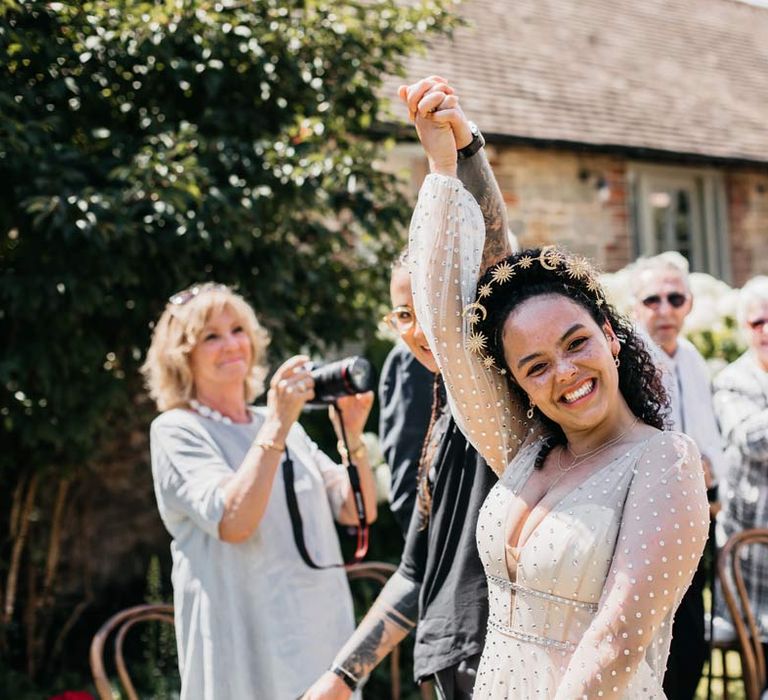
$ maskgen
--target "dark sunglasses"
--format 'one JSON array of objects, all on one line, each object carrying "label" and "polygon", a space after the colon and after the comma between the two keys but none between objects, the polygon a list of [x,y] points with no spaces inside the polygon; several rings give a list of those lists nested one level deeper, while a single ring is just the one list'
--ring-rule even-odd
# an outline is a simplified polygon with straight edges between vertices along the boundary
[{"label": "dark sunglasses", "polygon": [[766,324],[768,324],[768,318],[761,318],[751,321],[747,321],[747,325],[753,330],[758,331],[762,331]]},{"label": "dark sunglasses", "polygon": [[178,306],[185,304],[202,293],[210,291],[226,291],[229,289],[226,285],[215,283],[204,283],[202,284],[197,284],[174,294],[168,299],[168,303]]},{"label": "dark sunglasses", "polygon": [[684,294],[676,292],[673,292],[666,295],[660,295],[656,294],[643,298],[642,302],[645,306],[656,310],[661,304],[663,299],[666,299],[669,304],[674,308],[679,308],[683,306],[688,299],[688,296]]}]

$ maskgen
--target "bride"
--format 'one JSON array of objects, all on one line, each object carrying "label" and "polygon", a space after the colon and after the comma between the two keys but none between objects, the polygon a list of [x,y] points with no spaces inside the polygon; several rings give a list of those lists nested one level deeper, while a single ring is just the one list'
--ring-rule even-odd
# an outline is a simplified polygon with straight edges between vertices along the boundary
[{"label": "bride", "polygon": [[630,324],[608,304],[589,262],[550,246],[510,255],[481,273],[480,264],[486,241],[482,214],[476,201],[456,178],[456,147],[452,130],[465,119],[453,90],[440,78],[434,77],[400,88],[430,162],[431,172],[421,189],[410,228],[411,272],[418,317],[443,374],[455,422],[501,478],[483,505],[477,528],[477,543],[488,581],[490,613],[486,640],[473,697],[571,700],[575,698],[660,699],[673,615],[699,561],[707,537],[708,509],[699,455],[694,444],[683,434],[662,431],[666,401],[660,378],[643,343]]}]

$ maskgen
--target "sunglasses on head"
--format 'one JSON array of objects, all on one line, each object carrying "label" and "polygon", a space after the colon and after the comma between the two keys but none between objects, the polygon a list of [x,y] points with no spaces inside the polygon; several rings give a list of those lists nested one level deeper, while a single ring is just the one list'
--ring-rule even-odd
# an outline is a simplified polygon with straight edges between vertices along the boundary
[{"label": "sunglasses on head", "polygon": [[657,295],[659,294],[650,295],[642,299],[642,303],[647,307],[654,309],[659,307],[664,299],[674,308],[679,308],[683,306],[688,299],[687,295],[677,292],[673,292],[666,295]]},{"label": "sunglasses on head", "polygon": [[762,331],[768,322],[768,318],[761,318],[751,321],[747,321],[747,325],[753,330],[758,331]]},{"label": "sunglasses on head", "polygon": [[197,284],[174,294],[168,299],[168,303],[175,306],[180,306],[185,304],[202,293],[210,291],[226,291],[229,289],[226,285],[215,283],[204,283]]}]

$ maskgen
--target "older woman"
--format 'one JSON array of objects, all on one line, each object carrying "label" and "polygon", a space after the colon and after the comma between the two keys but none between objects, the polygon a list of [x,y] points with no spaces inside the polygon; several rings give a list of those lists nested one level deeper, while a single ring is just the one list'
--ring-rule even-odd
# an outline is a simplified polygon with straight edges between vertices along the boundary
[{"label": "older woman", "polygon": [[[143,370],[150,393],[162,414],[153,421],[150,434],[154,485],[160,515],[172,538],[174,605],[183,699],[262,698],[293,700],[328,666],[336,649],[351,633],[354,623],[350,594],[343,568],[311,569],[304,563],[294,542],[280,465],[288,449],[294,468],[294,487],[303,523],[307,550],[316,563],[326,565],[342,562],[333,520],[356,525],[358,516],[346,471],[319,450],[297,422],[301,409],[314,396],[307,356],[295,356],[281,365],[272,379],[265,409],[248,406],[262,390],[265,371],[263,360],[268,338],[246,301],[226,287],[209,283],[191,288],[172,296],[157,324]],[[374,483],[360,437],[374,397],[369,393],[339,400],[350,449],[360,470],[361,489],[370,520],[376,513]]]},{"label": "older woman", "polygon": [[[738,317],[748,342],[748,350],[718,375],[714,382],[714,406],[727,447],[727,456],[729,461],[724,498],[724,508],[719,518],[727,537],[746,528],[768,527],[768,277],[759,275],[746,284],[740,292]],[[750,600],[761,634],[764,650],[768,651],[768,555],[759,549],[749,553],[743,569]]]}]

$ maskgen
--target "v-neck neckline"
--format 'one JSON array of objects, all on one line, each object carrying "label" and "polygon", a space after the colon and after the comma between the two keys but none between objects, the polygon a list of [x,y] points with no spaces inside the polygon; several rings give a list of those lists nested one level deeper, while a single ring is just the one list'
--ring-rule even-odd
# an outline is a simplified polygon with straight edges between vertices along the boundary
[{"label": "v-neck neckline", "polygon": [[[524,542],[520,541],[527,525],[535,511],[546,499],[548,492],[530,509],[517,530],[516,546],[509,545],[507,541],[506,518],[504,525],[504,562],[506,575],[513,583],[518,577],[511,575],[507,557],[508,550],[518,564],[528,543],[536,532],[550,516],[560,510],[568,499],[586,486],[595,478],[603,473],[621,459],[629,457],[633,451],[647,444],[653,436],[639,442],[628,450],[622,452],[607,462],[587,477],[584,481],[574,488],[566,492],[558,499],[551,506],[526,536]],[[524,479],[519,489],[512,489],[513,496],[518,497],[531,477],[535,461],[529,457],[529,462]]]}]

